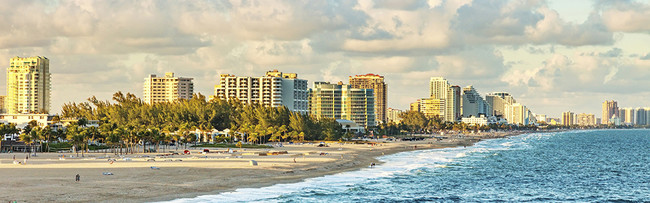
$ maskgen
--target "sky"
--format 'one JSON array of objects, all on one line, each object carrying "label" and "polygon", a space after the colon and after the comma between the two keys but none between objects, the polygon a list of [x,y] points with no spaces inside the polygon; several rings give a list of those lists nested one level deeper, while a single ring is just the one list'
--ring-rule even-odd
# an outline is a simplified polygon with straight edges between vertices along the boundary
[{"label": "sky", "polygon": [[[49,58],[52,77],[52,114],[59,113],[62,105],[68,102],[82,102],[92,96],[107,100],[117,91],[130,92],[142,97],[144,78],[151,74],[175,72],[177,76],[194,78],[195,92],[212,96],[219,74],[232,74],[240,76],[260,76],[269,70],[297,73],[312,85],[314,81],[346,82],[351,75],[371,73],[383,75],[388,85],[388,107],[407,110],[409,103],[428,96],[429,77],[443,76],[453,85],[465,86],[472,85],[483,95],[490,92],[508,92],[534,113],[558,117],[565,111],[601,115],[601,103],[606,100],[617,100],[619,107],[650,107],[650,1],[523,0],[519,1],[494,0],[381,0],[275,1],[271,0],[219,1],[149,1],[40,1],[6,0],[0,6],[0,67],[8,68],[10,57],[45,56]],[[0,70],[0,78],[5,78],[6,72]]]}]

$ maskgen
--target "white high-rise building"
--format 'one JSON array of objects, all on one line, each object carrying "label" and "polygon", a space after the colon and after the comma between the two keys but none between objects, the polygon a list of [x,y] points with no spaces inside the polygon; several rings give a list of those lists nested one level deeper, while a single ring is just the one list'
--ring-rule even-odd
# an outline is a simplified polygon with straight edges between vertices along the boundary
[{"label": "white high-rise building", "polygon": [[481,117],[478,115],[485,115],[486,117],[491,115],[491,107],[471,85],[463,88],[462,100],[462,117],[467,118],[472,116],[477,117]]},{"label": "white high-rise building", "polygon": [[430,98],[444,100],[444,111],[443,120],[449,122],[455,122],[460,120],[461,114],[461,91],[459,86],[453,86],[449,84],[447,80],[442,77],[431,77],[430,82]]},{"label": "white high-rise building", "polygon": [[48,113],[50,109],[51,83],[50,81],[51,75],[49,71],[49,58],[40,56],[26,58],[16,57],[10,59],[10,66],[7,70],[6,77],[6,88],[7,94],[4,103],[6,112],[10,114],[23,113]]},{"label": "white high-rise building", "polygon": [[149,77],[145,78],[143,89],[143,97],[145,102],[150,104],[164,102],[172,102],[181,99],[191,99],[193,95],[193,78],[175,77],[173,72],[167,72],[164,77],[158,77],[154,74],[151,74]]},{"label": "white high-rise building", "polygon": [[277,70],[269,71],[263,77],[241,77],[225,74],[220,75],[220,84],[215,86],[215,97],[224,100],[237,99],[243,103],[252,104],[257,104],[269,107],[275,107],[284,106],[292,111],[304,114],[308,114],[309,110],[309,96],[307,84],[307,80],[298,79],[296,73],[283,73]]}]

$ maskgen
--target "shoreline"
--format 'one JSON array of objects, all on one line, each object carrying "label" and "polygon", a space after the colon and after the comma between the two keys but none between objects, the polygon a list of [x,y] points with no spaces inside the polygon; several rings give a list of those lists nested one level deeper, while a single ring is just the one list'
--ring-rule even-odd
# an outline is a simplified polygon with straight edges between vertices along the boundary
[{"label": "shoreline", "polygon": [[[357,170],[366,167],[371,163],[381,164],[376,157],[407,151],[470,146],[484,139],[502,138],[531,132],[519,131],[484,133],[480,135],[444,135],[450,138],[439,141],[432,139],[420,141],[403,141],[384,143],[374,146],[366,144],[343,144],[329,143],[330,147],[320,147],[310,144],[299,144],[270,149],[272,151],[287,151],[289,154],[264,156],[250,155],[265,149],[248,149],[232,154],[195,154],[200,150],[192,149],[192,155],[177,155],[172,158],[152,158],[161,153],[133,154],[121,159],[113,156],[117,160],[114,164],[108,163],[104,153],[91,153],[85,158],[68,158],[64,160],[58,160],[59,153],[37,153],[37,157],[30,158],[27,165],[12,164],[12,156],[16,155],[17,159],[23,161],[25,153],[0,154],[0,178],[7,181],[0,188],[3,192],[0,197],[4,201],[32,202],[36,201],[73,202],[101,201],[106,202],[143,202],[164,201],[230,192],[242,188],[258,188],[279,184],[300,182],[306,179]],[[82,175],[79,183],[74,183],[74,176],[78,173]],[[258,166],[249,166],[250,160],[258,161]],[[102,175],[106,171],[115,175]]]}]

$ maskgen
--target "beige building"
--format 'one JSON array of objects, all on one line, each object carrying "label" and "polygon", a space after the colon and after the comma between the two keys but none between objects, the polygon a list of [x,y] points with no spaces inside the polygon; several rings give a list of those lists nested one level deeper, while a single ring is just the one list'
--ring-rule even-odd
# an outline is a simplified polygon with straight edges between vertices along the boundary
[{"label": "beige building", "polygon": [[612,100],[613,101],[608,101],[606,100],[602,105],[602,124],[606,124],[604,125],[610,124],[610,119],[613,117],[619,117],[619,111],[618,106],[616,101]]},{"label": "beige building", "polygon": [[574,119],[575,115],[573,112],[563,112],[562,115],[562,125],[567,126],[574,125],[576,123]]},{"label": "beige building", "polygon": [[377,75],[373,74],[368,74],[364,75],[349,76],[349,81],[351,88],[368,89],[373,89],[375,97],[375,109],[376,117],[378,122],[386,123],[388,121],[386,116],[387,106],[387,86],[384,80],[384,76]]},{"label": "beige building", "polygon": [[268,107],[277,107],[284,106],[292,111],[307,114],[309,111],[309,94],[307,84],[307,80],[299,79],[296,73],[283,73],[276,70],[266,72],[265,76],[257,77],[236,76],[223,73],[220,77],[220,84],[215,86],[215,97],[224,100],[237,99],[243,103],[250,104],[257,104]]},{"label": "beige building", "polygon": [[431,77],[430,82],[430,98],[435,99],[444,100],[444,111],[443,120],[449,122],[455,122],[460,120],[461,116],[461,88],[458,86],[453,86],[449,84],[447,80],[442,77]]},{"label": "beige building", "polygon": [[577,124],[581,126],[595,126],[596,124],[595,114],[590,114],[582,113],[577,115]]},{"label": "beige building", "polygon": [[505,114],[505,110],[506,106],[516,103],[516,101],[509,93],[503,92],[494,92],[486,95],[486,101],[488,104],[492,109],[492,115],[498,116],[502,116]]},{"label": "beige building", "polygon": [[4,104],[6,112],[14,114],[19,113],[48,113],[50,108],[51,84],[50,79],[51,75],[49,71],[49,58],[39,56],[26,58],[16,57],[10,59],[10,66],[7,70],[6,79],[6,89],[7,93]]},{"label": "beige building", "polygon": [[619,115],[622,123],[628,125],[632,125],[636,124],[635,119],[636,117],[634,108],[620,108],[619,111]]},{"label": "beige building", "polygon": [[386,115],[387,123],[400,123],[402,119],[401,116],[401,115],[404,111],[398,109],[388,108],[387,107]]},{"label": "beige building", "polygon": [[519,103],[513,103],[515,104],[507,105],[505,107],[504,118],[509,122],[507,123],[513,124],[526,125],[533,124],[536,122],[534,116],[533,116],[531,111],[525,106]]},{"label": "beige building", "polygon": [[154,74],[152,74],[147,78],[145,78],[144,87],[144,91],[143,96],[145,102],[150,104],[164,102],[172,102],[181,99],[191,99],[193,94],[193,85],[192,78],[175,77],[173,72],[167,72],[164,77],[158,77]]},{"label": "beige building", "polygon": [[310,114],[318,118],[326,117],[340,119],[350,120],[364,127],[371,127],[376,126],[376,116],[374,110],[375,99],[374,96],[373,89],[367,89],[351,88],[350,85],[346,85],[341,82],[337,84],[331,84],[328,82],[315,82],[313,87],[310,91]]}]

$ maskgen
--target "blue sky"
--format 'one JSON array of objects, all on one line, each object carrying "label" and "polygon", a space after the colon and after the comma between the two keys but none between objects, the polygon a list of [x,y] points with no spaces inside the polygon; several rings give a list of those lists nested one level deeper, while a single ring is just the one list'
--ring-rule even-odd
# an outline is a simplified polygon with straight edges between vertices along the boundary
[{"label": "blue sky", "polygon": [[[428,96],[428,78],[435,76],[445,77],[453,84],[463,86],[472,85],[482,94],[498,91],[509,92],[535,113],[558,117],[563,111],[600,114],[602,100],[618,100],[620,107],[650,106],[650,48],[650,1],[589,1],[585,0],[557,1],[530,0],[526,1],[417,0],[299,1],[32,1],[9,0],[0,5],[0,66],[7,67],[10,57],[40,55],[50,57],[52,78],[52,107],[56,113],[64,102],[80,102],[93,95],[108,100],[115,91],[131,92],[141,96],[143,79],[149,74],[162,74],[170,70],[181,76],[195,78],[195,89],[205,95],[212,95],[219,74],[258,76],[271,69],[295,73],[310,81],[346,81],[349,75],[372,73],[384,75],[389,86],[389,108],[406,109],[411,101]],[[4,71],[0,71],[0,79],[5,77]]]}]

